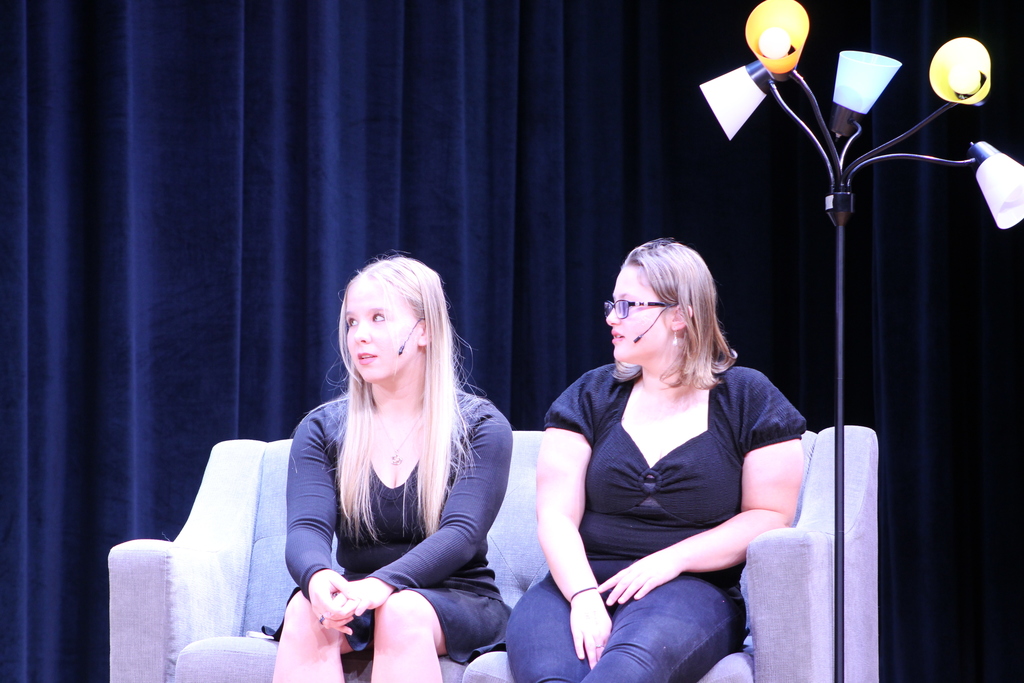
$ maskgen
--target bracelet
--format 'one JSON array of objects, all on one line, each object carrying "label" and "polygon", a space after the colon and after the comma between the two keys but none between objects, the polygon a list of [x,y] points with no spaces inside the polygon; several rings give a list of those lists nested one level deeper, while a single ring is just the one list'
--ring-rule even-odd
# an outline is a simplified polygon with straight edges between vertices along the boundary
[{"label": "bracelet", "polygon": [[580,594],[592,590],[597,590],[596,585],[591,587],[586,588],[576,591],[569,599],[570,604],[574,598]]}]

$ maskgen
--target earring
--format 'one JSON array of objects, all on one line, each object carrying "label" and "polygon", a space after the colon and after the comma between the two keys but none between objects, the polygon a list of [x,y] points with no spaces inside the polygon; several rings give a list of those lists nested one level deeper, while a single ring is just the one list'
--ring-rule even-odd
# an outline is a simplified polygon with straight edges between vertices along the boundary
[{"label": "earring", "polygon": [[679,338],[678,335],[673,334],[673,347],[678,347]]}]

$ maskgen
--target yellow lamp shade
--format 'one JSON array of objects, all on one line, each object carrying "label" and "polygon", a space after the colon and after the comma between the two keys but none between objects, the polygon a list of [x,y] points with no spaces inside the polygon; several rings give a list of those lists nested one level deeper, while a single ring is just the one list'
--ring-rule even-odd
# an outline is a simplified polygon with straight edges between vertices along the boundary
[{"label": "yellow lamp shade", "polygon": [[746,25],[746,40],[750,48],[768,71],[777,75],[787,74],[796,68],[809,32],[809,19],[805,10],[796,0],[766,0],[755,8],[749,16]]},{"label": "yellow lamp shade", "polygon": [[938,96],[946,101],[963,104],[979,104],[988,96],[991,86],[991,62],[988,50],[979,42],[971,38],[961,37],[947,42],[937,51],[932,60],[929,71],[929,77],[932,88]]}]

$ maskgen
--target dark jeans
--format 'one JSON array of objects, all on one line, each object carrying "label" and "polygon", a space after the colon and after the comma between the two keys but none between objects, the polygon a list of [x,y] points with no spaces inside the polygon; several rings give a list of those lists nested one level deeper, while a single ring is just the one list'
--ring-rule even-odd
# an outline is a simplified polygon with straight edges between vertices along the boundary
[{"label": "dark jeans", "polygon": [[513,610],[506,632],[507,651],[516,683],[568,682],[653,683],[695,683],[722,658],[740,649],[745,635],[745,611],[721,589],[699,578],[683,575],[655,589],[643,598],[610,609],[612,630],[602,656],[593,670],[575,655],[569,619],[569,605],[549,574],[522,597]]}]

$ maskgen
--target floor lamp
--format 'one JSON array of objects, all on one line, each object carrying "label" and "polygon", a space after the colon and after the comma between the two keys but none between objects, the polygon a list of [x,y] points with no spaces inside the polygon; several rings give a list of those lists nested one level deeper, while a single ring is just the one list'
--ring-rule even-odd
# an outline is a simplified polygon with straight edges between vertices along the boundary
[{"label": "floor lamp", "polygon": [[[846,152],[862,131],[860,123],[902,64],[891,58],[863,52],[840,52],[830,120],[827,125],[812,91],[796,68],[809,32],[809,18],[804,8],[794,0],[765,0],[752,11],[746,23],[746,41],[758,60],[700,86],[713,112],[730,140],[765,97],[770,93],[786,113],[808,136],[828,169],[830,193],[825,197],[825,210],[836,229],[835,282],[835,505],[833,662],[835,683],[844,681],[844,538],[845,516],[844,491],[844,229],[854,211],[853,178],[863,168],[887,160],[914,160],[943,165],[976,168],[976,178],[999,228],[1006,229],[1024,220],[1024,167],[983,141],[970,145],[967,159],[952,160],[917,154],[882,153],[913,135],[946,111],[958,105],[978,105],[988,96],[991,86],[991,62],[985,46],[970,38],[957,38],[943,45],[934,55],[929,72],[931,87],[945,103],[930,115],[904,133],[847,163]],[[794,81],[809,100],[820,136],[789,107],[779,93],[779,82]]]}]

